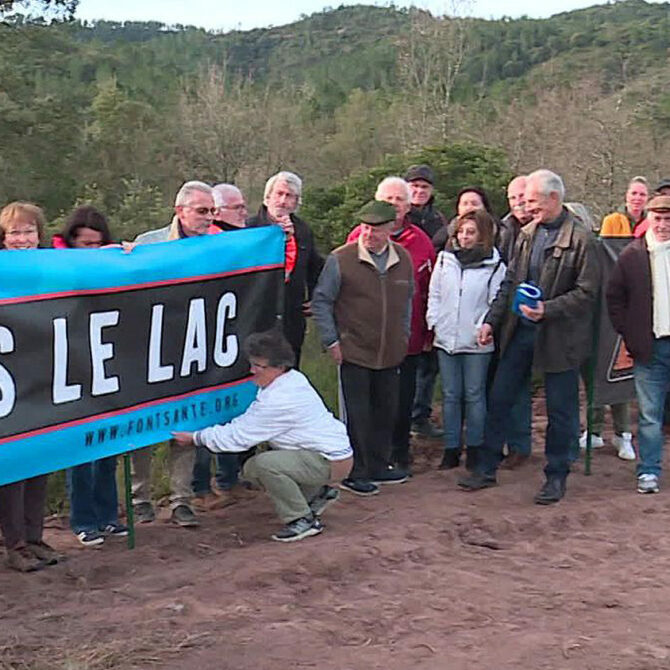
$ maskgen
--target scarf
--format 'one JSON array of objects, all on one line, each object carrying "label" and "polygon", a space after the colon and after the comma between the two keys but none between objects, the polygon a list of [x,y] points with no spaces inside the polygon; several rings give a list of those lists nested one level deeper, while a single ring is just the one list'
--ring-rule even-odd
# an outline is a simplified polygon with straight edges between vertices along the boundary
[{"label": "scarf", "polygon": [[492,257],[493,253],[492,249],[487,250],[481,245],[475,245],[473,248],[467,249],[454,246],[453,253],[463,268],[470,266],[479,264],[484,260]]},{"label": "scarf", "polygon": [[653,304],[653,331],[656,338],[666,337],[670,336],[670,241],[658,242],[655,237],[652,230],[648,229],[644,236],[649,251],[652,282]]}]

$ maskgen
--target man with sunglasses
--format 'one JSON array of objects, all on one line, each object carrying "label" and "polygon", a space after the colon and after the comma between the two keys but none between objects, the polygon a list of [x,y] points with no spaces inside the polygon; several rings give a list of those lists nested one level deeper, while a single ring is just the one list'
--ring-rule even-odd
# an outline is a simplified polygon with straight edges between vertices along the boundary
[{"label": "man with sunglasses", "polygon": [[[189,181],[182,185],[176,196],[174,209],[175,214],[170,224],[162,228],[140,234],[135,240],[133,244],[152,244],[208,234],[216,212],[212,190],[208,184],[198,181]],[[168,463],[170,479],[170,488],[171,520],[180,526],[191,527],[200,525],[191,507],[192,493],[192,480],[195,451],[181,446],[171,439],[168,450]],[[152,505],[150,487],[152,447],[133,452],[133,500],[135,519],[142,524],[155,520],[155,513]]]}]

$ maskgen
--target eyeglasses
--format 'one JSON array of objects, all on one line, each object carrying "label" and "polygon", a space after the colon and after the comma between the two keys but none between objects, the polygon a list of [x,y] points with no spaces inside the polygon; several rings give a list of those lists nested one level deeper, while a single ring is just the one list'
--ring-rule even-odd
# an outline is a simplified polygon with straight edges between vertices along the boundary
[{"label": "eyeglasses", "polygon": [[229,209],[235,211],[247,210],[247,205],[244,203],[241,204],[233,205],[223,205],[219,208],[224,209]]},{"label": "eyeglasses", "polygon": [[199,207],[195,207],[188,205],[183,206],[193,210],[199,215],[204,215],[211,214],[213,217],[217,212],[217,208]]},{"label": "eyeglasses", "polygon": [[250,368],[257,368],[262,370],[271,367],[270,365],[264,364],[259,363],[255,361],[249,360]]}]

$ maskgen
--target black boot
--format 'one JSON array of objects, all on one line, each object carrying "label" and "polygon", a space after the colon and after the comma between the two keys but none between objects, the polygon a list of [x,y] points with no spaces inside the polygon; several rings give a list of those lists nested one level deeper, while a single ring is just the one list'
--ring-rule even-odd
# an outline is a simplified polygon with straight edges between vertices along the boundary
[{"label": "black boot", "polygon": [[534,499],[536,504],[545,505],[553,504],[559,502],[565,494],[566,486],[566,479],[563,477],[552,476],[547,478],[545,483]]},{"label": "black boot", "polygon": [[460,449],[445,449],[443,457],[438,469],[442,470],[446,470],[455,468],[459,466],[460,462]]},{"label": "black boot", "polygon": [[477,446],[468,446],[466,449],[466,456],[465,467],[468,472],[475,472],[479,458],[479,452],[481,447]]}]

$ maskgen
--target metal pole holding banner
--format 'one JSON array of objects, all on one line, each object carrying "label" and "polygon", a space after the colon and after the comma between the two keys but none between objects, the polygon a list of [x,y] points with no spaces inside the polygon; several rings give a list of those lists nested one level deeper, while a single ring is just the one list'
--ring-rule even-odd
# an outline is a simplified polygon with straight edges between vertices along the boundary
[{"label": "metal pole holding banner", "polygon": [[591,475],[592,455],[592,440],[594,387],[595,367],[596,369],[599,341],[600,318],[602,294],[602,290],[600,290],[595,305],[595,311],[593,321],[593,328],[592,349],[590,358],[587,367],[586,380],[587,412],[587,434],[585,456],[585,463],[584,472],[585,476]]},{"label": "metal pole holding banner", "polygon": [[125,502],[126,506],[127,524],[129,531],[127,544],[129,549],[135,549],[135,537],[134,514],[132,502],[131,473],[131,457],[129,453],[124,453],[123,457],[124,473]]}]

